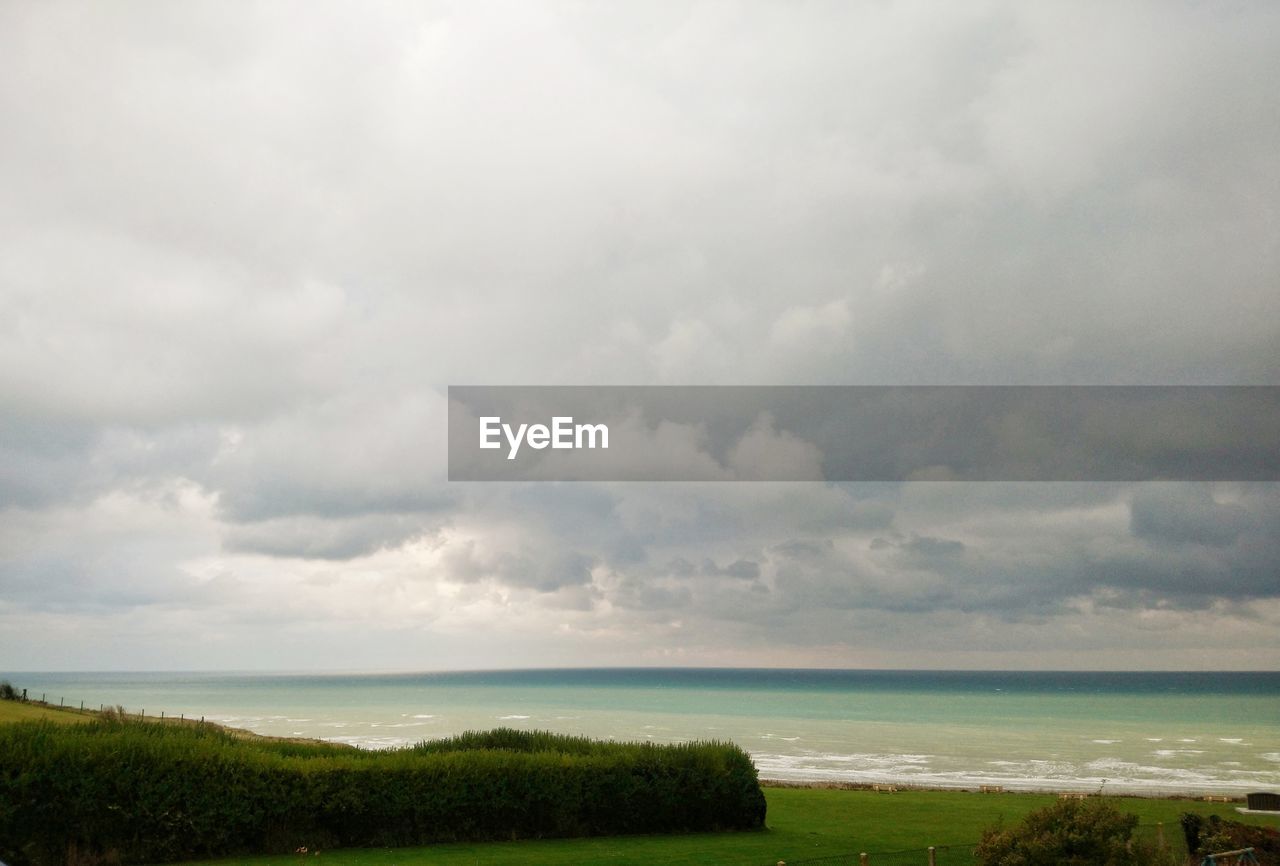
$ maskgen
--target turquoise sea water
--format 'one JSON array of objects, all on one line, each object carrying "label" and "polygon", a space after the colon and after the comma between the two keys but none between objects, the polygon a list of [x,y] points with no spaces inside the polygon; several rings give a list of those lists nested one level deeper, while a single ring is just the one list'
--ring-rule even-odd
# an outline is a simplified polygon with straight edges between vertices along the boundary
[{"label": "turquoise sea water", "polygon": [[763,778],[907,783],[939,787],[999,784],[1011,789],[1097,790],[1160,793],[1221,793],[1280,788],[1280,673],[1166,673],[833,671],[689,669],[583,669],[386,675],[325,675],[189,673],[0,673],[33,696],[76,705],[122,704],[132,711],[200,716],[267,734],[317,737],[369,747],[384,747],[497,726],[544,729],[624,740],[676,741],[711,738],[732,740],[752,753]]}]

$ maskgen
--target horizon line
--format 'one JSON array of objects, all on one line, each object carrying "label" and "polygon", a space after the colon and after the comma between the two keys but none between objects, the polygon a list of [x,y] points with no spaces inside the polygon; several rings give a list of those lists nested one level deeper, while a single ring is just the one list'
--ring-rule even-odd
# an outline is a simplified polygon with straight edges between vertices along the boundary
[{"label": "horizon line", "polygon": [[0,676],[27,674],[204,674],[306,676],[401,676],[447,674],[512,673],[584,671],[701,671],[843,673],[938,673],[973,674],[977,673],[1078,674],[1101,673],[1132,674],[1280,674],[1278,668],[1162,668],[939,668],[829,667],[738,666],[713,665],[552,665],[546,666],[415,669],[381,669],[359,668],[344,669],[232,668],[165,668],[57,669],[0,671]]}]

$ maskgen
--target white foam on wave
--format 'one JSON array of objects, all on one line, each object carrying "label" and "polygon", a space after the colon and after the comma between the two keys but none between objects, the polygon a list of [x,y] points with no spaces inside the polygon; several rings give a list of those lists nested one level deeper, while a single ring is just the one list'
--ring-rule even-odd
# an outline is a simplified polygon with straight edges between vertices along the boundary
[{"label": "white foam on wave", "polygon": [[343,743],[361,748],[378,749],[387,749],[405,746],[410,744],[410,740],[398,737],[341,736],[328,738],[330,741]]},{"label": "white foam on wave", "polygon": [[1120,740],[1110,739],[1093,739],[1092,742],[1096,744],[1100,744],[1109,745],[1116,744],[1121,742]]},{"label": "white foam on wave", "polygon": [[430,714],[415,714],[412,718],[419,719],[433,719],[437,716]]},{"label": "white foam on wave", "polygon": [[1254,785],[1274,783],[1280,774],[1232,772],[1230,780],[1194,770],[1151,767],[1115,759],[1101,759],[1084,766],[1068,762],[1037,762],[991,761],[989,769],[948,769],[904,762],[903,756],[883,755],[834,756],[752,753],[763,778],[793,780],[904,784],[943,788],[974,787],[984,784],[1000,784],[1011,790],[1095,790],[1104,786],[1111,791],[1130,791],[1136,793],[1176,792],[1185,790],[1238,792]]},{"label": "white foam on wave", "polygon": [[498,720],[526,720],[531,717],[528,715],[513,714],[511,715],[498,716]]},{"label": "white foam on wave", "polygon": [[1174,757],[1180,755],[1193,755],[1204,754],[1204,750],[1194,749],[1162,749],[1156,750],[1151,754],[1157,757]]}]

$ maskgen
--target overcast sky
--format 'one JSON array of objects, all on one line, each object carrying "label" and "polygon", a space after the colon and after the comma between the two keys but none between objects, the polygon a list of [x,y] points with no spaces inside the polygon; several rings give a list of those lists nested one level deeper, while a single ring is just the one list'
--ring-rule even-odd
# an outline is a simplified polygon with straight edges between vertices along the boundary
[{"label": "overcast sky", "polygon": [[1280,3],[1259,2],[370,3],[0,2],[0,669],[421,669],[607,664],[1032,668],[1274,668],[1280,644],[1280,491],[1277,484],[452,484],[444,480],[447,384],[1280,384]]}]

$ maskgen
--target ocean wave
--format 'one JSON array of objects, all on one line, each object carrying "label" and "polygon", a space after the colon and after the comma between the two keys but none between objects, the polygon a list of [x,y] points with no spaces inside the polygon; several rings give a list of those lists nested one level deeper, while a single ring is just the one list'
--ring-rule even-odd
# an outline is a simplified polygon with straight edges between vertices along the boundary
[{"label": "ocean wave", "polygon": [[[794,755],[761,752],[752,754],[763,778],[800,781],[843,781],[857,783],[886,783],[945,788],[999,784],[1011,790],[1069,790],[1090,791],[1101,789],[1139,793],[1175,793],[1190,790],[1238,793],[1254,786],[1273,786],[1280,782],[1280,772],[1175,768],[1146,765],[1116,758],[1099,758],[1083,764],[1037,759],[1018,761],[1001,759],[984,762],[985,768],[950,768],[929,763],[929,756],[884,754],[816,754]],[[935,757],[934,763],[946,764],[946,758]]]}]

